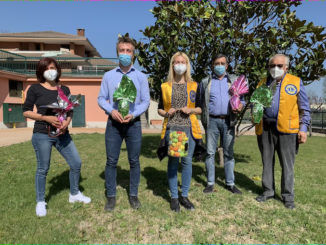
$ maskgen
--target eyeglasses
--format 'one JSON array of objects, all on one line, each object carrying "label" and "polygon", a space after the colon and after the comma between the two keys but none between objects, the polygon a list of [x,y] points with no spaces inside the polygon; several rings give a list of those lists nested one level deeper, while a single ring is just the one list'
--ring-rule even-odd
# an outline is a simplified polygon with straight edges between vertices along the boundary
[{"label": "eyeglasses", "polygon": [[273,68],[277,66],[279,68],[281,68],[285,65],[281,64],[271,64],[270,63],[269,68]]}]

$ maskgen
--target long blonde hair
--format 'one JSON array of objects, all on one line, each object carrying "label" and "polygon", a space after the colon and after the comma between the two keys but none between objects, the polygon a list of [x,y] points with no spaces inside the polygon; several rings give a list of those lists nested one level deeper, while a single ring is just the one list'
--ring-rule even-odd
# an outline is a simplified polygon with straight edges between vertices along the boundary
[{"label": "long blonde hair", "polygon": [[170,82],[175,82],[175,73],[173,68],[176,57],[181,56],[186,60],[186,66],[187,70],[186,71],[183,75],[185,79],[186,82],[191,82],[192,80],[191,75],[191,71],[190,62],[188,57],[185,53],[181,52],[176,52],[172,57],[170,63],[168,76],[167,81]]}]

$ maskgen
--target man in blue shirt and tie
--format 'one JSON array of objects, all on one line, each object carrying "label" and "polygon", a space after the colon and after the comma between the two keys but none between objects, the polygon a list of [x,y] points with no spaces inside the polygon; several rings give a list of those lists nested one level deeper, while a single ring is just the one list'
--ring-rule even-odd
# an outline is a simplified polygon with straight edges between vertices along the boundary
[{"label": "man in blue shirt and tie", "polygon": [[[122,141],[125,139],[130,167],[129,201],[132,208],[137,209],[141,206],[138,196],[138,189],[140,178],[140,167],[139,158],[141,149],[142,133],[141,128],[140,115],[148,109],[150,101],[149,88],[147,77],[133,66],[132,61],[134,57],[135,43],[131,38],[125,36],[118,38],[117,47],[117,52],[119,59],[119,66],[112,70],[105,73],[102,80],[100,91],[98,97],[98,104],[105,112],[109,116],[106,129],[105,136],[106,149],[107,159],[105,171],[105,181],[107,201],[105,206],[105,210],[110,211],[114,210],[116,202],[116,183],[117,167]],[[113,95],[116,89],[118,88],[123,75],[129,76],[136,88],[137,92],[136,98],[134,103],[130,103],[129,113],[124,118],[118,110],[118,102],[113,102]]]},{"label": "man in blue shirt and tie", "polygon": [[205,193],[209,193],[213,192],[215,181],[215,155],[219,137],[221,137],[224,157],[224,165],[226,188],[229,191],[234,194],[241,194],[241,192],[235,185],[234,168],[235,162],[233,154],[233,149],[235,133],[236,115],[238,113],[242,110],[244,103],[243,99],[241,97],[241,102],[237,111],[232,111],[230,104],[230,99],[229,88],[236,77],[225,73],[228,66],[228,59],[226,55],[220,54],[212,59],[213,71],[212,77],[208,77],[203,80],[200,85],[199,91],[201,99],[202,113],[202,122],[206,132],[207,153],[206,162],[205,160],[208,181],[206,188],[202,191]]}]

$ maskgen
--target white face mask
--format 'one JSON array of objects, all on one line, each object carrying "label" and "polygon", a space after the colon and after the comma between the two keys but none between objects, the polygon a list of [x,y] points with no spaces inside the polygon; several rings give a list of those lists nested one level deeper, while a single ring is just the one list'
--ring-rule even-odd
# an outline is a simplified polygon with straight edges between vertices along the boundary
[{"label": "white face mask", "polygon": [[46,70],[43,75],[46,80],[50,81],[54,81],[57,77],[58,73],[57,74],[57,70],[51,69],[50,70]]},{"label": "white face mask", "polygon": [[277,67],[272,68],[269,70],[271,75],[273,79],[278,79],[282,78],[283,74],[284,76],[284,71],[283,69],[276,66]]},{"label": "white face mask", "polygon": [[186,64],[178,64],[174,65],[174,71],[179,75],[183,75],[186,71],[187,69]]}]

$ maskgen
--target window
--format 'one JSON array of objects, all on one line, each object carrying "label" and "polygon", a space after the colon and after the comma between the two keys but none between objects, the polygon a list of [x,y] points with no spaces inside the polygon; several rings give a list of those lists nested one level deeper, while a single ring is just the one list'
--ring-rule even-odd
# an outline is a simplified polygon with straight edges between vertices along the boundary
[{"label": "window", "polygon": [[23,42],[21,43],[20,44],[20,50],[29,50],[29,43]]},{"label": "window", "polygon": [[40,43],[36,43],[35,45],[35,49],[36,51],[40,51],[41,50],[41,46]]},{"label": "window", "polygon": [[61,48],[68,49],[69,50],[70,49],[70,45],[68,44],[61,44]]},{"label": "window", "polygon": [[22,97],[23,83],[24,82],[12,80],[9,80],[9,96],[12,97]]}]

